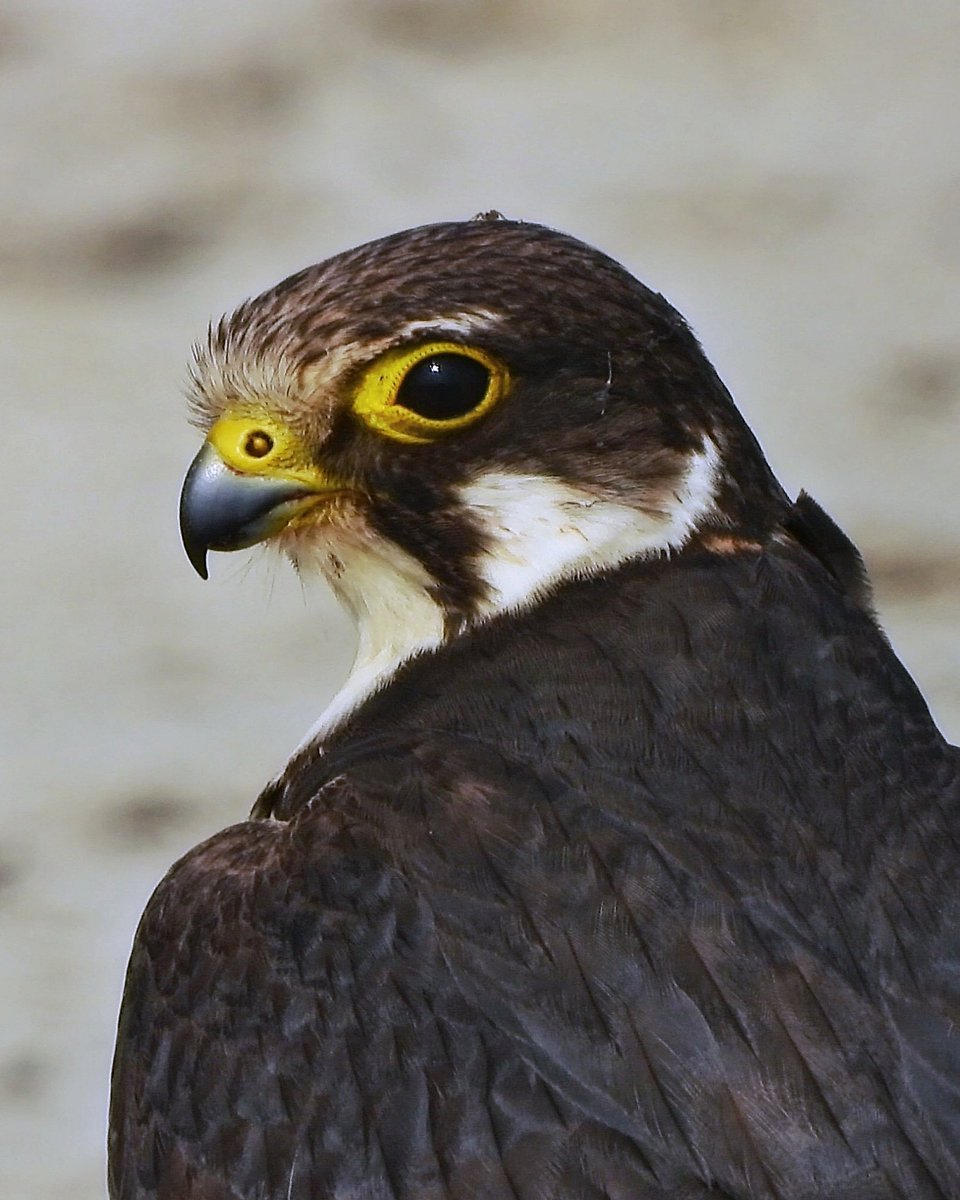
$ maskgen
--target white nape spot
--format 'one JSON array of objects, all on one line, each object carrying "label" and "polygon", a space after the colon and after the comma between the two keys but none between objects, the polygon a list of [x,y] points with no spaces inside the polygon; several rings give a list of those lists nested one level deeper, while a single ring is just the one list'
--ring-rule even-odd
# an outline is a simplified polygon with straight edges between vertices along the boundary
[{"label": "white nape spot", "polygon": [[391,678],[399,666],[412,656],[442,644],[445,630],[443,608],[430,596],[430,577],[420,563],[393,543],[358,528],[328,527],[319,544],[298,544],[292,554],[301,572],[315,568],[324,574],[337,596],[357,621],[359,638],[357,654],[347,680],[302,741],[297,750],[318,739],[322,740],[369,695]]},{"label": "white nape spot", "polygon": [[590,575],[637,557],[645,557],[679,548],[713,508],[719,453],[715,444],[706,438],[703,450],[693,454],[669,504],[657,512],[602,498],[583,489],[547,477],[506,472],[489,472],[459,490],[459,500],[476,514],[491,544],[476,565],[490,593],[481,613],[487,617],[531,602],[560,580]]},{"label": "white nape spot", "polygon": [[401,326],[398,331],[398,340],[410,339],[421,333],[427,333],[435,335],[447,334],[469,336],[489,329],[502,321],[502,316],[490,310],[478,309],[477,310],[458,312],[427,319],[412,320]]}]

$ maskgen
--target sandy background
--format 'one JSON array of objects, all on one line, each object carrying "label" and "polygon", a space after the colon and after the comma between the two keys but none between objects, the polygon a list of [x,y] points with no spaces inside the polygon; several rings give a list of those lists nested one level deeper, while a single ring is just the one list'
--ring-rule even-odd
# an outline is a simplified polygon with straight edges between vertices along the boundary
[{"label": "sandy background", "polygon": [[210,317],[309,261],[404,226],[490,208],[563,227],[619,257],[687,313],[790,489],[807,487],[861,544],[874,573],[883,620],[947,733],[960,736],[960,505],[956,492],[960,401],[960,9],[954,0],[887,3],[882,0],[594,0],[590,3],[435,0],[153,0],[8,0],[0,6],[0,278],[3,528],[2,838],[0,842],[0,1195],[6,1200],[90,1200],[103,1194],[102,1144],[112,1035],[127,951],[139,912],[164,867],[200,837],[242,816],[258,789],[311,722],[348,667],[352,630],[318,586],[305,595],[287,570],[262,554],[217,558],[209,585],[194,577],[177,543],[176,504],[181,474],[197,446],[180,398],[189,345]]}]

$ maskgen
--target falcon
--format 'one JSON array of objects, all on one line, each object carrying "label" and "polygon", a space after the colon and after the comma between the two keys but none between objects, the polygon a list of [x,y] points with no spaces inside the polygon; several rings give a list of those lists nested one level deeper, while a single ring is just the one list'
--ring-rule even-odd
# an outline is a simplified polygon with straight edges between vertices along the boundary
[{"label": "falcon", "polygon": [[188,558],[205,577],[207,554],[270,541],[304,574],[321,573],[359,624],[359,656],[345,685],[244,820],[188,852],[158,885],[134,938],[117,1038],[110,1117],[109,1194],[116,1200],[916,1200],[960,1196],[960,763],[877,625],[859,552],[810,497],[788,498],[682,317],[615,262],[566,234],[491,216],[391,235],[295,274],[216,324],[195,357],[193,409],[206,437],[182,488],[181,525]]}]

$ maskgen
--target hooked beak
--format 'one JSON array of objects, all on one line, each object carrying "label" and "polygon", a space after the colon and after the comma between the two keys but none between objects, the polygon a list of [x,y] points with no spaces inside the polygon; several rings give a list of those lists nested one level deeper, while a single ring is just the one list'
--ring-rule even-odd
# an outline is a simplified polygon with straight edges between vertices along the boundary
[{"label": "hooked beak", "polygon": [[278,533],[294,519],[341,489],[307,461],[289,432],[261,419],[226,417],[217,422],[186,474],[180,500],[180,527],[184,549],[195,570],[205,580],[208,576],[206,558],[208,550],[231,551],[249,547]]}]

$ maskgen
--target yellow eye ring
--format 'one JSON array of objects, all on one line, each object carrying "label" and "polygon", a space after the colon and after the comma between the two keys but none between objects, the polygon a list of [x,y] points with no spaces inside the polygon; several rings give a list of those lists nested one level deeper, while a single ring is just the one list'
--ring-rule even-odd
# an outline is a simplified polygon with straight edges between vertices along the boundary
[{"label": "yellow eye ring", "polygon": [[387,352],[375,361],[364,375],[354,396],[353,411],[371,429],[400,442],[425,444],[471,425],[487,413],[505,394],[509,385],[509,375],[503,364],[478,348],[450,342],[432,342],[413,347],[402,347]]}]

